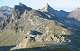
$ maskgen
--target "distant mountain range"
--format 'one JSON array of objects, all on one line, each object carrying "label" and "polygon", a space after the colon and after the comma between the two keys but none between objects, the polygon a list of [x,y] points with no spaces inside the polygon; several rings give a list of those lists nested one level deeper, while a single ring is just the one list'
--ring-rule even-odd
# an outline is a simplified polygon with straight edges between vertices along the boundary
[{"label": "distant mountain range", "polygon": [[11,13],[12,10],[13,9],[7,6],[3,6],[1,7],[0,8],[0,12],[4,13],[2,14],[6,16],[11,16],[12,12]]},{"label": "distant mountain range", "polygon": [[74,18],[80,21],[80,8],[76,8],[76,9],[70,12],[68,16],[69,17]]},{"label": "distant mountain range", "polygon": [[5,26],[10,22],[10,18],[12,15],[12,8],[11,8],[7,6],[3,6],[1,7],[0,8],[0,30],[4,29]]}]

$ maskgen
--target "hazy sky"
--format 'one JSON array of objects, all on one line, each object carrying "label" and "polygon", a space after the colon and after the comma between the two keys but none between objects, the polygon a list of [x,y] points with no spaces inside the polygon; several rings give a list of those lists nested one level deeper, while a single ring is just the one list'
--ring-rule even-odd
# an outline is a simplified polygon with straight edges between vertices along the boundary
[{"label": "hazy sky", "polygon": [[80,9],[80,0],[0,0],[0,6],[6,6],[4,5],[12,7],[20,2],[22,2],[22,3],[27,5],[28,6],[33,8],[34,9],[39,9],[43,7],[43,5],[44,7],[47,2],[51,7],[55,8],[53,9],[61,10],[70,11],[74,9],[75,8],[79,7]]}]

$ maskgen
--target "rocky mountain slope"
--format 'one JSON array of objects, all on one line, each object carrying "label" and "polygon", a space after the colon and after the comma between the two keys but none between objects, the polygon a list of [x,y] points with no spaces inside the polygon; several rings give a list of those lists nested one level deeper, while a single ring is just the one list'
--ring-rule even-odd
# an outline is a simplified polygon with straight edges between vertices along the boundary
[{"label": "rocky mountain slope", "polygon": [[[55,20],[54,17],[57,18],[54,16],[52,17],[49,13],[36,10],[32,9],[28,7],[23,4],[19,4],[21,5],[16,5],[13,10],[12,17],[12,23],[10,24],[14,24],[16,32],[19,34],[17,34],[18,36],[18,43],[16,47],[19,48],[27,48],[36,47],[40,47],[43,46],[41,47],[48,46],[48,44],[53,44],[51,45],[55,44],[58,45],[56,44],[61,44],[65,43],[69,44],[71,41],[69,38],[70,34],[71,35],[69,30],[59,25],[63,25],[62,24]],[[39,44],[37,45],[35,46],[35,44]]]},{"label": "rocky mountain slope", "polygon": [[46,5],[44,8],[37,10],[31,9],[33,8],[28,7],[21,3],[20,4],[15,6],[13,9],[8,7],[4,7],[0,8],[0,31],[3,32],[8,31],[8,32],[12,31],[10,32],[14,31],[13,32],[15,31],[17,39],[17,43],[16,48],[28,48],[37,47],[41,47],[53,45],[54,47],[54,43],[56,45],[60,44],[58,45],[64,44],[71,45],[73,47],[76,45],[73,45],[77,43],[74,43],[74,41],[77,42],[76,40],[80,33],[79,29],[80,30],[79,26],[80,27],[79,15],[80,15],[79,13],[80,11],[79,12],[80,9],[77,9],[71,12],[66,12],[62,10],[58,11],[54,9],[47,4]]}]

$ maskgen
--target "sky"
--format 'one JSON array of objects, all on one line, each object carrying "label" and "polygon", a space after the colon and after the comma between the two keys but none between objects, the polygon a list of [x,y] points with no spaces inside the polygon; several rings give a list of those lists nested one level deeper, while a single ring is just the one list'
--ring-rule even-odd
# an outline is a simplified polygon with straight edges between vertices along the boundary
[{"label": "sky", "polygon": [[71,11],[75,9],[76,8],[80,8],[80,0],[0,0],[0,6],[5,6],[14,7],[14,5],[18,5],[19,3],[20,2],[28,6],[29,7],[33,8],[34,9],[39,9],[43,8],[46,4],[47,3],[52,7],[57,10]]}]

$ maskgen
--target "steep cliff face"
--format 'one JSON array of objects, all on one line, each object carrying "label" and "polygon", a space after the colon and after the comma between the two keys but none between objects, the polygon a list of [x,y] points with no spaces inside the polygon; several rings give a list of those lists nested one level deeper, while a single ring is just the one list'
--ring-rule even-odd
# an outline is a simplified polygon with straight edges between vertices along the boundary
[{"label": "steep cliff face", "polygon": [[[18,43],[16,47],[21,48],[37,47],[43,46],[45,46],[40,44],[45,44],[46,41],[48,45],[49,44],[52,42],[54,44],[58,44],[69,43],[70,41],[70,39],[68,38],[70,35],[70,31],[65,28],[60,26],[59,24],[58,26],[59,22],[58,22],[53,19],[51,19],[51,17],[47,15],[43,12],[36,10],[32,9],[28,7],[23,4],[21,4],[19,5],[14,7],[12,17],[12,24],[11,22],[12,26],[14,24],[15,25],[15,29],[17,33],[18,37]],[[34,46],[34,44],[39,44],[36,46]]]}]

